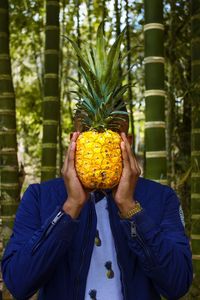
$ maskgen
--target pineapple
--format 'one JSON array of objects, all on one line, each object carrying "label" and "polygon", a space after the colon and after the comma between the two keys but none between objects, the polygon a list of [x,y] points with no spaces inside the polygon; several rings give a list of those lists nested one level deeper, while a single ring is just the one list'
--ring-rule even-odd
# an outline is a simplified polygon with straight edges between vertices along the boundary
[{"label": "pineapple", "polygon": [[75,160],[75,165],[78,176],[84,187],[92,190],[99,189],[107,189],[112,188],[118,184],[122,173],[122,159],[120,146],[121,140],[120,131],[127,131],[128,125],[128,115],[123,102],[122,97],[128,88],[127,84],[122,87],[122,79],[119,75],[119,65],[121,60],[120,53],[120,46],[124,35],[124,31],[119,35],[117,39],[107,52],[103,28],[103,23],[101,23],[97,31],[96,47],[91,49],[85,45],[84,53],[73,40],[67,38],[72,45],[79,59],[80,64],[79,71],[85,83],[79,82],[73,78],[69,78],[78,85],[78,91],[76,92],[79,97],[75,117],[75,122],[76,130],[82,131],[77,140]]}]

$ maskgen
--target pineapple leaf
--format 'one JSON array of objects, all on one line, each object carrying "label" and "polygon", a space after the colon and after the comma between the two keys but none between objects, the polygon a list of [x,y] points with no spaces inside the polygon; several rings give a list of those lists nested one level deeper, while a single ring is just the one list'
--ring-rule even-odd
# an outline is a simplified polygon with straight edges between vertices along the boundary
[{"label": "pineapple leaf", "polygon": [[[79,88],[81,92],[79,92],[79,95],[82,95],[80,96],[84,95],[88,98],[89,98],[92,103],[93,103],[93,98],[83,84],[79,82],[79,81],[71,77],[66,77],[75,83]],[[77,93],[78,95],[78,92]]]},{"label": "pineapple leaf", "polygon": [[103,27],[104,22],[100,22],[102,23],[99,26],[97,31],[96,42],[95,60],[97,73],[99,79],[101,80],[102,74],[104,70],[105,66],[105,62],[106,48],[104,36]]},{"label": "pineapple leaf", "polygon": [[88,61],[89,64],[92,69],[92,70],[94,74],[96,73],[96,69],[94,57],[92,52],[91,49],[89,49],[88,45],[85,44],[85,49]]},{"label": "pineapple leaf", "polygon": [[123,94],[127,91],[128,87],[132,86],[130,84],[126,84],[120,87],[114,92],[113,96],[116,100],[116,103],[118,99],[122,97]]},{"label": "pineapple leaf", "polygon": [[70,42],[76,53],[78,57],[82,68],[90,81],[93,82],[95,90],[99,93],[100,93],[100,88],[95,73],[93,73],[92,69],[83,55],[82,56],[81,50],[78,46],[76,42],[75,42],[71,39],[69,37],[65,36],[69,42]]},{"label": "pineapple leaf", "polygon": [[124,111],[114,111],[110,113],[112,114],[110,115],[118,114],[122,114],[120,115],[124,114],[122,115],[128,115],[128,112]]},{"label": "pineapple leaf", "polygon": [[120,48],[122,41],[122,40],[124,36],[125,28],[120,34],[114,43],[111,47],[109,52],[108,55],[107,68],[104,80],[106,83],[109,80],[110,76],[112,73],[113,65],[116,69],[116,67],[119,67],[119,60],[120,52]]},{"label": "pineapple leaf", "polygon": [[[99,98],[102,98],[100,91],[99,90],[99,94],[96,93],[96,89],[93,86],[85,73],[83,69],[80,68],[79,71],[83,78],[91,95],[91,101],[94,101],[95,102],[94,106],[97,107],[101,104],[101,100],[100,102]],[[98,81],[96,78],[96,82]],[[94,81],[93,82],[94,84]]]}]

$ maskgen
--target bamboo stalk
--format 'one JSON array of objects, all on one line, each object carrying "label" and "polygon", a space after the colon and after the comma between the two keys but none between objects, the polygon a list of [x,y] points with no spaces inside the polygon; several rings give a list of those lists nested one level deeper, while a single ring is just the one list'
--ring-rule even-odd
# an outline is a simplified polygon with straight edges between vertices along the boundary
[{"label": "bamboo stalk", "polygon": [[200,279],[200,240],[195,238],[200,235],[200,219],[195,216],[200,216],[200,180],[199,182],[200,174],[200,158],[199,154],[200,148],[200,87],[200,64],[198,63],[200,59],[200,29],[200,21],[199,17],[200,9],[200,0],[192,0],[192,16],[191,20],[192,30],[191,53],[192,61],[192,98],[192,108],[191,117],[192,121],[191,142],[191,159],[192,163],[191,186],[191,212],[192,216],[191,236],[193,256],[194,274],[196,278]]},{"label": "bamboo stalk", "polygon": [[[42,162],[41,179],[42,181],[50,179],[56,177],[56,167],[57,145],[57,138],[59,118],[60,93],[59,92],[59,25],[59,0],[52,1],[46,0],[46,15],[45,38],[45,63],[44,86],[43,116],[43,134],[42,145],[43,143],[42,152]],[[52,145],[47,147],[44,145],[48,143]]]},{"label": "bamboo stalk", "polygon": [[[20,188],[19,185],[19,171],[17,155],[16,123],[15,96],[12,78],[9,45],[9,9],[8,0],[2,0],[0,3],[0,125],[1,123],[0,132],[0,204],[1,216],[0,220],[1,224],[1,236],[2,238],[1,253],[11,235],[16,211],[19,203]],[[3,299],[13,299],[4,285],[2,293]]]},{"label": "bamboo stalk", "polygon": [[[166,181],[166,154],[165,128],[162,124],[165,123],[165,101],[164,78],[164,60],[163,33],[164,29],[163,22],[163,5],[162,0],[151,0],[153,1],[144,0],[145,8],[145,24],[144,28],[145,44],[145,85],[146,89],[145,94],[145,101],[146,105],[145,112],[145,118],[146,122],[152,122],[151,125],[145,128],[145,154],[146,158],[145,165],[145,177],[155,180],[162,183]],[[162,122],[161,127],[159,125],[153,122]]]}]

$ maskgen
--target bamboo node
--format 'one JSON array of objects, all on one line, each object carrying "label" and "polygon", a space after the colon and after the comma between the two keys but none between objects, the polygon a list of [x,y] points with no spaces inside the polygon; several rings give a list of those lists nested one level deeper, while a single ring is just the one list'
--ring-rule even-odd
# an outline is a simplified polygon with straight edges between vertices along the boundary
[{"label": "bamboo node", "polygon": [[192,129],[192,134],[200,134],[200,128],[194,128],[196,129]]},{"label": "bamboo node", "polygon": [[50,30],[59,30],[59,26],[53,25],[48,25],[45,27],[45,31]]},{"label": "bamboo node", "polygon": [[146,97],[153,96],[157,96],[166,97],[166,92],[165,90],[153,89],[151,90],[147,90],[144,92],[145,96]]},{"label": "bamboo node", "polygon": [[161,23],[147,23],[149,24],[145,24],[144,27],[144,31],[151,30],[151,29],[155,29],[164,31],[164,25]]},{"label": "bamboo node", "polygon": [[166,126],[165,122],[163,121],[149,121],[145,122],[145,129],[152,128],[165,128]]},{"label": "bamboo node", "polygon": [[19,184],[17,183],[0,183],[0,188],[3,189],[14,190],[19,188]]},{"label": "bamboo node", "polygon": [[0,55],[0,59],[3,60],[9,60],[9,55],[5,53],[1,54]]},{"label": "bamboo node", "polygon": [[200,151],[192,151],[191,154],[193,156],[200,156]]},{"label": "bamboo node", "polygon": [[45,79],[57,79],[58,78],[58,74],[54,73],[46,73],[44,76]]},{"label": "bamboo node", "polygon": [[153,63],[160,63],[164,64],[165,62],[165,58],[160,56],[161,57],[157,56],[147,56],[149,57],[145,57],[144,60],[144,64]]},{"label": "bamboo node", "polygon": [[14,93],[4,92],[5,93],[1,93],[0,98],[1,99],[10,98],[14,98],[15,96],[15,94]]},{"label": "bamboo node", "polygon": [[53,126],[51,125],[56,126],[58,125],[58,121],[56,120],[43,120],[43,125],[48,125]]},{"label": "bamboo node", "polygon": [[146,158],[166,158],[167,156],[167,152],[165,151],[147,151],[145,152]]},{"label": "bamboo node", "polygon": [[0,153],[1,154],[3,155],[8,154],[16,154],[17,152],[15,148],[1,148]]},{"label": "bamboo node", "polygon": [[200,178],[200,172],[192,172],[192,173],[191,177],[194,178]]},{"label": "bamboo node", "polygon": [[200,201],[200,193],[192,193],[191,196],[192,199],[199,199]]},{"label": "bamboo node", "polygon": [[8,74],[0,74],[0,80],[11,80],[11,76]]},{"label": "bamboo node", "polygon": [[192,257],[193,260],[200,260],[200,255],[197,255],[193,254]]},{"label": "bamboo node", "polygon": [[8,9],[4,8],[0,8],[0,13],[8,13]]},{"label": "bamboo node", "polygon": [[200,218],[200,214],[192,214],[192,220],[199,220]]},{"label": "bamboo node", "polygon": [[6,109],[0,109],[0,116],[1,114],[6,115],[15,115],[15,111],[14,110]]},{"label": "bamboo node", "polygon": [[16,129],[15,129],[1,128],[4,130],[0,130],[0,135],[14,134],[16,133]]},{"label": "bamboo node", "polygon": [[5,32],[0,32],[0,37],[4,37],[7,38],[8,36],[9,35]]},{"label": "bamboo node", "polygon": [[192,234],[191,233],[191,238],[194,240],[200,240],[200,235]]},{"label": "bamboo node", "polygon": [[53,54],[54,55],[59,55],[59,51],[55,49],[46,49],[45,51],[45,55]]},{"label": "bamboo node", "polygon": [[51,148],[56,149],[57,147],[57,143],[43,143],[42,146],[42,148],[46,148],[51,149]]},{"label": "bamboo node", "polygon": [[60,7],[59,6],[59,2],[57,1],[47,1],[46,5],[49,6],[47,5],[52,5]]},{"label": "bamboo node", "polygon": [[43,102],[58,102],[59,100],[59,98],[54,96],[46,96],[45,98],[44,96]]},{"label": "bamboo node", "polygon": [[49,172],[57,170],[56,169],[56,167],[52,166],[42,166],[41,169],[43,172]]},{"label": "bamboo node", "polygon": [[192,66],[199,66],[200,64],[200,60],[193,60],[192,62]]}]

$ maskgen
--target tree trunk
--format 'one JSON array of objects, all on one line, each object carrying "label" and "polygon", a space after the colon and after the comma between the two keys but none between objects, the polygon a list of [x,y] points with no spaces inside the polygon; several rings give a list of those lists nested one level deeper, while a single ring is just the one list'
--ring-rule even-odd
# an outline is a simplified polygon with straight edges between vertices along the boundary
[{"label": "tree trunk", "polygon": [[173,145],[174,139],[175,116],[175,95],[174,97],[175,89],[175,67],[176,57],[175,50],[176,52],[175,43],[175,29],[174,31],[176,19],[175,18],[176,10],[175,12],[176,3],[172,0],[170,0],[170,13],[169,40],[170,47],[169,52],[169,58],[168,83],[169,81],[168,88],[168,96],[166,100],[167,102],[166,113],[167,111],[166,118],[166,137],[167,159],[167,168],[168,182],[173,188],[175,185],[175,162]]},{"label": "tree trunk", "polygon": [[1,208],[1,212],[3,227],[3,235],[4,243],[6,243],[9,238],[12,228],[14,217],[19,201],[20,196],[19,185],[19,177],[17,153],[16,126],[15,103],[15,97],[12,79],[9,46],[9,23],[8,0],[2,0],[0,3],[0,127],[0,160],[1,158],[0,168]]},{"label": "tree trunk", "polygon": [[[131,84],[132,83],[132,79],[131,72],[129,71],[128,73],[128,84],[130,85],[128,89],[128,96],[129,110],[131,133],[133,137],[132,147],[133,151],[135,147],[134,126],[133,107],[133,96]],[[131,67],[131,48],[130,33],[129,14],[129,7],[128,0],[125,1],[126,17],[126,48],[128,53],[127,58],[127,69],[128,71]]]},{"label": "tree trunk", "polygon": [[59,119],[59,99],[60,95],[59,90],[59,0],[54,1],[46,0],[46,15],[45,38],[45,63],[44,86],[43,113],[43,128],[42,151],[42,168],[41,179],[42,181],[50,179],[56,177],[56,166],[57,144],[58,123]]},{"label": "tree trunk", "polygon": [[[79,48],[81,48],[81,44],[80,31],[80,0],[76,0],[76,10],[77,26],[76,30],[77,38],[77,44]],[[81,82],[81,75],[78,71],[78,81]],[[79,56],[78,58],[78,70],[80,67],[81,66]]]},{"label": "tree trunk", "polygon": [[[2,230],[3,248],[4,248],[12,232],[15,215],[19,202],[20,194],[19,175],[17,153],[16,125],[15,96],[12,79],[9,45],[9,21],[8,0],[2,0],[0,3],[0,200],[1,208]],[[3,299],[12,299],[8,291],[4,287],[3,292]]]},{"label": "tree trunk", "polygon": [[145,0],[145,24],[144,28],[145,36],[145,57],[144,61],[145,65],[145,88],[146,86],[145,97],[146,106],[145,111],[145,153],[146,157],[145,168],[145,177],[149,178],[162,183],[167,183],[166,176],[166,152],[165,129],[165,102],[164,79],[163,34],[164,29],[163,22],[163,5],[162,0],[153,0],[151,1]]},{"label": "tree trunk", "polygon": [[192,223],[191,232],[192,248],[193,254],[194,274],[196,279],[200,280],[200,21],[199,17],[200,13],[200,0],[192,0],[192,45],[191,49],[192,63],[192,121],[192,133],[191,137],[192,141],[191,146],[192,173],[191,177],[191,217]]}]

